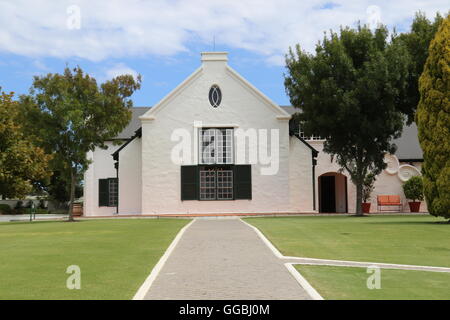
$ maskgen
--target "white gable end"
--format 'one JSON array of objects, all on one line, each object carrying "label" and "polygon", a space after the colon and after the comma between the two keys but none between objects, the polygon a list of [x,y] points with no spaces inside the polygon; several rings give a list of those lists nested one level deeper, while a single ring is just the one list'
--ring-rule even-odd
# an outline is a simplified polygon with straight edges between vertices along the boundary
[{"label": "white gable end", "polygon": [[[249,111],[265,113],[270,110],[273,116],[281,120],[289,120],[291,116],[241,76],[237,72],[227,65],[227,54],[220,52],[210,52],[208,53],[202,53],[202,65],[179,85],[151,109],[139,118],[142,120],[153,120],[158,116],[167,112],[171,113],[176,112],[172,108],[177,105],[183,108],[190,108],[193,113],[202,112],[211,112],[211,106],[208,100],[208,92],[212,85],[218,85],[222,92],[222,101],[216,112],[234,112],[238,114],[247,115]],[[255,105],[256,101],[260,102],[257,107],[261,109],[251,110]],[[260,110],[265,107],[266,111]]]}]

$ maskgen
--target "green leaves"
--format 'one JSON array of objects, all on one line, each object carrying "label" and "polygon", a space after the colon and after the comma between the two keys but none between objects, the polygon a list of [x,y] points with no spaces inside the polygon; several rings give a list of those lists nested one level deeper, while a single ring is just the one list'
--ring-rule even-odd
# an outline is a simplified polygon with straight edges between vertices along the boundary
[{"label": "green leaves", "polygon": [[27,122],[29,133],[47,152],[53,154],[52,169],[58,172],[60,180],[72,181],[71,186],[71,200],[73,200],[77,177],[82,175],[90,164],[86,156],[89,150],[93,150],[97,147],[104,148],[104,141],[112,138],[122,131],[131,119],[131,112],[132,102],[130,98],[134,91],[140,89],[141,77],[135,79],[130,75],[119,76],[98,86],[97,81],[83,71],[79,66],[73,69],[66,68],[63,74],[49,74],[40,77],[36,76],[29,94],[20,97],[23,120]]},{"label": "green leaves", "polygon": [[36,180],[44,179],[50,176],[51,172],[47,171],[47,166],[52,156],[44,153],[44,150],[34,145],[32,141],[25,131],[20,120],[18,104],[13,100],[13,93],[7,94],[0,91],[0,195],[9,198],[19,198],[23,197],[32,191],[32,183]]},{"label": "green leaves", "polygon": [[403,125],[403,116],[397,108],[397,104],[405,94],[407,86],[409,58],[405,49],[400,43],[388,41],[388,33],[385,27],[381,27],[373,32],[365,26],[359,26],[355,29],[341,28],[339,34],[332,32],[317,45],[315,55],[304,53],[297,45],[295,53],[291,50],[286,58],[288,74],[285,78],[286,90],[294,106],[302,109],[300,116],[302,128],[307,135],[312,134],[327,137],[324,146],[324,151],[334,156],[338,164],[349,172],[352,180],[358,187],[358,200],[360,204],[364,179],[370,171],[377,175],[385,167],[384,158],[385,152],[395,152],[395,145],[391,144],[392,139],[400,135]]},{"label": "green leaves", "polygon": [[435,37],[431,42],[428,57],[422,74],[419,81],[420,101],[417,110],[416,118],[419,134],[419,139],[424,155],[424,163],[422,168],[424,187],[424,192],[430,214],[450,218],[450,16],[447,16],[442,23]]},{"label": "green leaves", "polygon": [[406,93],[402,100],[398,104],[398,109],[402,111],[408,118],[408,123],[414,121],[415,112],[420,98],[419,90],[418,86],[419,78],[422,73],[429,51],[429,47],[430,43],[443,20],[443,18],[438,12],[433,21],[428,20],[423,12],[418,12],[415,17],[411,26],[411,29],[408,33],[400,34],[395,40],[403,45],[406,49],[411,62],[408,68],[409,72]]},{"label": "green leaves", "polygon": [[422,201],[423,199],[423,182],[422,177],[418,176],[413,176],[415,177],[411,177],[408,181],[407,180],[403,186],[404,193],[407,199],[413,200],[413,201],[417,200]]},{"label": "green leaves", "polygon": [[136,81],[131,75],[122,75],[104,83],[99,87],[95,79],[84,72],[79,66],[73,69],[66,68],[63,74],[50,74],[40,77],[35,77],[30,95],[21,97],[22,106],[33,120],[30,124],[32,133],[39,138],[42,145],[48,152],[53,152],[66,166],[80,172],[84,171],[88,165],[86,153],[96,147],[103,147],[106,140],[114,137],[124,128],[131,118],[130,108],[133,104],[129,98],[135,90],[140,89],[140,76]]}]

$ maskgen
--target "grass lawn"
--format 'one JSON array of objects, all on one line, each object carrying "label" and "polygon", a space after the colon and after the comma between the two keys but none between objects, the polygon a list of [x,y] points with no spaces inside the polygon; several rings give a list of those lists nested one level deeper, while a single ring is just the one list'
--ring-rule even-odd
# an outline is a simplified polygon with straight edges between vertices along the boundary
[{"label": "grass lawn", "polygon": [[[120,220],[86,220],[74,223],[62,222],[20,222],[0,223],[0,299],[131,299],[178,232],[190,220],[184,219],[122,219]],[[78,265],[81,269],[81,290],[70,290],[66,288],[66,281],[70,274],[66,274],[67,266]]]},{"label": "grass lawn", "polygon": [[378,299],[399,299],[403,300],[424,299],[431,299],[435,300],[444,299],[450,299],[450,273],[396,270],[388,269],[381,269],[380,278],[381,289],[367,289],[367,278],[373,273],[368,274],[365,268],[349,267],[315,266],[295,265],[296,268],[325,299],[369,299],[373,300]]},{"label": "grass lawn", "polygon": [[245,220],[260,229],[265,235],[284,255],[317,258],[358,261],[378,262],[450,267],[450,224],[436,223],[446,221],[428,215],[412,216],[383,216],[360,217],[340,216],[279,217],[269,218],[249,218]]}]

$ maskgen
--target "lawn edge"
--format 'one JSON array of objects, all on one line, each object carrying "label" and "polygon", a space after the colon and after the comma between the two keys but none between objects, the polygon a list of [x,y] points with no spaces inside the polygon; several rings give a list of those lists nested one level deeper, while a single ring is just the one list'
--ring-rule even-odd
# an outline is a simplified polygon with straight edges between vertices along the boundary
[{"label": "lawn edge", "polygon": [[308,294],[313,300],[325,300],[319,293],[293,265],[293,263],[285,263],[284,265],[295,279],[300,285]]},{"label": "lawn edge", "polygon": [[[308,294],[313,300],[325,300],[312,286],[300,273],[300,272],[293,267],[292,263],[289,262],[284,264],[287,269],[294,278],[299,284]],[[241,219],[238,219],[242,222],[253,229],[259,237],[264,243],[272,252],[277,258],[282,259],[286,258],[272,243],[258,228],[252,225]]]}]

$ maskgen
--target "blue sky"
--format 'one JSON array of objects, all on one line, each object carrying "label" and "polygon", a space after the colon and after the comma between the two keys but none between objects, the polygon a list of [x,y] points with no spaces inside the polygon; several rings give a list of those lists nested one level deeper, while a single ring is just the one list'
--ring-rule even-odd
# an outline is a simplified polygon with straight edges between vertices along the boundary
[{"label": "blue sky", "polygon": [[229,51],[229,64],[276,103],[283,105],[290,104],[283,85],[284,55],[289,47],[297,43],[310,52],[326,30],[336,29],[341,25],[355,25],[358,21],[371,24],[380,22],[400,31],[407,30],[416,11],[422,10],[431,18],[438,11],[445,13],[449,10],[448,1],[403,1],[299,1],[289,0],[209,1],[191,0],[187,1],[101,0],[44,1],[0,0],[0,85],[4,91],[13,91],[19,94],[28,92],[33,76],[63,71],[66,64],[73,67],[78,65],[101,82],[123,73],[141,74],[143,78],[142,88],[132,96],[136,106],[149,106],[154,105],[200,65],[200,51],[212,51],[215,37],[215,51]]}]

